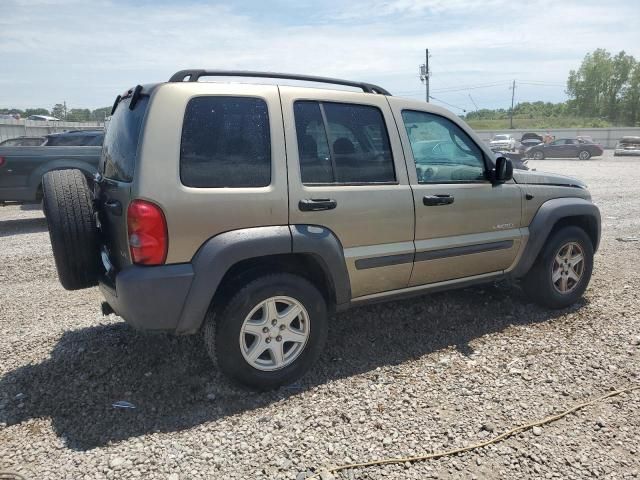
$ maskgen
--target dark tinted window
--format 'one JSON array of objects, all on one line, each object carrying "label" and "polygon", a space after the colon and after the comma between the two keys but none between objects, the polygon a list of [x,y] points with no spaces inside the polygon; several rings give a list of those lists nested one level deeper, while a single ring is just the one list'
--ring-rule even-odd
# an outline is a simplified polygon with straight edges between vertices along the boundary
[{"label": "dark tinted window", "polygon": [[123,99],[119,104],[109,122],[104,139],[101,161],[101,170],[105,177],[124,182],[132,181],[135,167],[138,143],[143,119],[148,105],[148,96],[141,96],[133,110],[129,109],[130,98]]},{"label": "dark tinted window", "polygon": [[388,134],[382,114],[378,108],[370,106],[327,102],[297,101],[294,106],[299,153],[303,183],[347,183],[390,183],[396,180]]},{"label": "dark tinted window", "polygon": [[267,106],[264,100],[256,98],[216,96],[207,96],[190,99],[186,109],[182,133],[180,166],[181,180],[184,185],[194,187],[259,187],[268,186],[271,182],[270,132]]}]

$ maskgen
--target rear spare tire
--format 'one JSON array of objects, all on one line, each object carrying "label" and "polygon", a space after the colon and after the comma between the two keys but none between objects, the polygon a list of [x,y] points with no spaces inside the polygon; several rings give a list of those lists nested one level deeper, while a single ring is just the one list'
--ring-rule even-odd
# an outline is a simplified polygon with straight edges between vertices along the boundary
[{"label": "rear spare tire", "polygon": [[43,176],[43,204],[56,266],[60,282],[65,289],[72,290],[87,288],[97,285],[99,274],[99,257],[98,236],[91,194],[84,174],[76,169],[50,171]]}]

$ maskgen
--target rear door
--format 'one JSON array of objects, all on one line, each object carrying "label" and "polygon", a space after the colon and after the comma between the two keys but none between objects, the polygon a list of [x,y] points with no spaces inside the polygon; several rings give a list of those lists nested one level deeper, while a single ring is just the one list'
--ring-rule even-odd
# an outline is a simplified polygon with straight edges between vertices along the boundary
[{"label": "rear door", "polygon": [[131,97],[122,99],[116,109],[109,123],[104,142],[99,168],[102,179],[97,186],[97,193],[99,209],[98,221],[103,237],[105,248],[105,253],[108,259],[103,255],[104,260],[110,262],[117,270],[131,263],[127,235],[126,211],[131,197],[131,187],[134,177],[139,141],[141,135],[143,121],[146,113],[149,100],[147,96],[142,96],[137,102],[134,109],[129,109]]},{"label": "rear door", "polygon": [[407,287],[411,272],[414,250],[413,242],[414,222],[413,202],[398,132],[384,95],[305,89],[282,86],[280,90],[284,117],[288,164],[290,224],[319,225],[331,230],[342,244],[350,278],[352,298]]}]

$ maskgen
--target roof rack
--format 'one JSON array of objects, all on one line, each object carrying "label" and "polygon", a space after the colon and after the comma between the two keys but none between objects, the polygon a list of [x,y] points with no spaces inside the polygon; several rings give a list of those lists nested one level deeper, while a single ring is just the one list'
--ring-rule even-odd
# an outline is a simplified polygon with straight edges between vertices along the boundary
[{"label": "roof rack", "polygon": [[187,81],[192,82],[196,82],[202,77],[216,76],[221,77],[242,77],[265,78],[283,79],[323,83],[361,88],[366,93],[373,93],[392,96],[387,90],[379,86],[373,84],[332,78],[295,74],[252,71],[235,71],[192,69],[179,71],[172,75],[168,82],[182,82]]}]

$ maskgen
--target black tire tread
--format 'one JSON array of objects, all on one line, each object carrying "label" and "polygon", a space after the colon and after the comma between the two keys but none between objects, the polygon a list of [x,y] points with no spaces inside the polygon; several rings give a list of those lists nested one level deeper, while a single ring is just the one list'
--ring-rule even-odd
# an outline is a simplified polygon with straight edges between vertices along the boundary
[{"label": "black tire tread", "polygon": [[97,285],[99,274],[98,236],[91,195],[84,174],[76,169],[49,171],[43,178],[43,201],[56,267],[61,284],[68,290],[74,290],[91,287]]},{"label": "black tire tread", "polygon": [[[593,266],[593,246],[590,239],[584,230],[576,226],[567,226],[557,230],[550,235],[532,267],[522,280],[522,286],[527,296],[537,304],[546,308],[555,309],[565,308],[576,302],[584,293],[590,280]],[[566,296],[561,296],[555,292],[547,269],[552,257],[561,244],[569,239],[578,240],[584,244],[585,252],[586,270],[578,288]]]},{"label": "black tire tread", "polygon": [[[270,390],[297,380],[315,360],[319,354],[326,340],[327,332],[326,304],[322,295],[315,286],[305,279],[296,275],[285,273],[274,273],[255,278],[240,289],[226,302],[217,309],[212,307],[207,314],[203,330],[203,338],[207,352],[216,369],[237,383],[263,391]],[[304,368],[280,378],[271,380],[242,378],[230,368],[225,366],[226,362],[221,359],[220,347],[217,343],[224,340],[220,332],[224,323],[232,320],[239,306],[245,304],[255,291],[265,285],[277,285],[282,282],[285,277],[290,281],[292,276],[297,286],[313,293],[322,303],[322,311],[325,318],[314,318],[314,329],[312,334],[318,335],[318,342],[314,352],[310,352],[309,364]],[[303,359],[299,359],[287,368],[291,368]],[[306,306],[309,311],[309,305]]]}]

